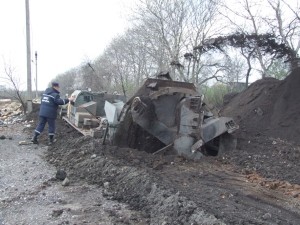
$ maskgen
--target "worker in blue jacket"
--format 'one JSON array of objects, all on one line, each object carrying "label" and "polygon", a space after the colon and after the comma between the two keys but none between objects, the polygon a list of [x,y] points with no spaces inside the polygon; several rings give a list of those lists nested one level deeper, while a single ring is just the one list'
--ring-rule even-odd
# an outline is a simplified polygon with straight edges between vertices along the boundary
[{"label": "worker in blue jacket", "polygon": [[60,98],[59,91],[59,83],[55,82],[52,82],[52,87],[46,89],[43,95],[42,95],[40,108],[39,115],[39,121],[37,126],[34,132],[34,136],[32,139],[32,143],[37,144],[38,144],[38,137],[43,131],[46,124],[47,122],[48,124],[48,130],[49,140],[48,145],[52,145],[54,141],[55,127],[55,122],[57,115],[58,104],[59,105],[64,105],[74,100],[74,96],[67,99],[64,99]]}]

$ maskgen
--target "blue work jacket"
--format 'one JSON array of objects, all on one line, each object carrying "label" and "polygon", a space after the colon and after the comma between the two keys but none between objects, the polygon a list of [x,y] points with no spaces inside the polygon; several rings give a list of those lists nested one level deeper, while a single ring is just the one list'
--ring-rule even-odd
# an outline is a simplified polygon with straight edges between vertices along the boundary
[{"label": "blue work jacket", "polygon": [[57,117],[57,113],[58,105],[63,105],[68,103],[70,101],[67,99],[61,99],[59,94],[60,92],[53,88],[47,88],[43,95],[42,94],[41,103],[39,114],[39,116],[41,116],[55,119]]}]

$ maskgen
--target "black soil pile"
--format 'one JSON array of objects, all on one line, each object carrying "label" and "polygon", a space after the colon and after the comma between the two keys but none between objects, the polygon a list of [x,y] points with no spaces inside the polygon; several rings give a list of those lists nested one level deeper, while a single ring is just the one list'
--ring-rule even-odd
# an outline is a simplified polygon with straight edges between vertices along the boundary
[{"label": "black soil pile", "polygon": [[298,172],[300,169],[300,149],[299,147],[300,139],[300,69],[299,68],[289,75],[285,80],[281,81],[271,78],[267,78],[259,80],[252,84],[249,88],[233,97],[224,107],[221,113],[223,115],[233,117],[240,127],[236,134],[238,138],[238,148],[234,151],[228,152],[225,158],[230,163],[242,168],[247,172],[251,172],[255,171],[264,177],[272,179],[286,180],[292,183],[300,184],[300,176]]},{"label": "black soil pile", "polygon": [[[173,155],[155,155],[129,148],[120,148],[102,144],[103,140],[84,137],[61,120],[57,119],[57,142],[47,150],[46,159],[60,169],[66,170],[71,182],[84,180],[91,183],[100,185],[104,190],[104,195],[109,198],[128,203],[132,208],[144,212],[150,224],[224,224],[270,224],[300,224],[300,186],[300,162],[300,146],[286,140],[297,141],[297,136],[292,135],[298,124],[299,107],[299,98],[296,87],[299,82],[299,70],[293,72],[286,80],[280,81],[269,78],[258,81],[253,84],[245,91],[233,97],[223,110],[224,115],[233,116],[241,128],[237,133],[238,141],[238,148],[220,157],[206,157],[197,162],[192,162]],[[283,129],[275,132],[275,127]]]},{"label": "black soil pile", "polygon": [[281,81],[271,78],[267,78],[259,80],[249,86],[249,88],[239,94],[234,96],[228,104],[227,103],[221,113],[223,115],[233,117],[240,126],[240,130],[238,133],[241,137],[265,135],[275,138],[281,138],[300,144],[300,67],[291,73],[285,80]]},{"label": "black soil pile", "polygon": [[[46,157],[49,162],[66,171],[71,182],[83,180],[104,187],[103,193],[107,198],[127,203],[134,209],[143,212],[150,224],[223,224],[222,221],[228,224],[300,224],[300,211],[287,209],[294,206],[298,202],[288,194],[282,196],[282,192],[269,193],[268,188],[264,189],[262,185],[258,185],[247,180],[246,176],[241,174],[243,169],[235,169],[230,165],[219,159],[214,157],[203,158],[200,162],[192,162],[173,155],[155,155],[129,148],[121,148],[102,144],[103,140],[87,137],[71,138],[76,137],[76,133],[65,127],[58,121],[58,129],[65,131],[60,133],[58,141],[48,149]],[[286,199],[288,203],[282,203],[281,198]]]},{"label": "black soil pile", "polygon": [[222,225],[223,223],[214,216],[206,212],[194,202],[182,195],[174,188],[166,186],[160,176],[156,176],[155,171],[160,171],[164,165],[170,165],[172,162],[184,160],[173,156],[163,158],[149,154],[145,152],[127,148],[120,148],[103,144],[101,139],[97,139],[82,136],[72,140],[71,136],[76,136],[76,132],[60,127],[67,132],[61,133],[60,138],[55,144],[49,148],[46,158],[58,168],[67,171],[68,176],[71,181],[84,181],[104,187],[103,195],[108,198],[129,204],[133,209],[143,212],[144,216],[148,219],[149,224],[207,224]]}]

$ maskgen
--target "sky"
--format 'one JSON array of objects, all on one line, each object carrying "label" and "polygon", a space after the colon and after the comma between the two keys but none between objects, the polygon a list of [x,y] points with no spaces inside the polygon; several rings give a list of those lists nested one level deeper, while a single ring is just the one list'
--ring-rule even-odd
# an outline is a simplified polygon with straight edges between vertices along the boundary
[{"label": "sky", "polygon": [[[32,91],[35,91],[35,78],[37,73],[38,90],[44,90],[52,79],[56,76],[78,66],[84,61],[96,59],[103,51],[113,38],[124,32],[127,26],[126,13],[125,11],[129,9],[129,3],[133,4],[133,0],[29,0],[30,14],[31,57],[32,57],[31,71],[32,77]],[[27,71],[26,28],[25,0],[0,0],[0,26],[1,30],[0,41],[0,76],[4,75],[4,65],[8,65],[14,69],[14,76],[20,77],[21,89],[27,90]],[[37,52],[37,64],[35,58],[35,52]]]}]

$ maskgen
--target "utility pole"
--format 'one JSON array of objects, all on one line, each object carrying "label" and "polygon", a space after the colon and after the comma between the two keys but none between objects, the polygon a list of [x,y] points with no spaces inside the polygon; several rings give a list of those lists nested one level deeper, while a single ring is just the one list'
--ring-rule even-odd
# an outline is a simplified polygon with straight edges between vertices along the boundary
[{"label": "utility pole", "polygon": [[27,111],[29,114],[32,110],[32,92],[31,75],[31,57],[30,38],[30,25],[29,6],[29,0],[25,0],[26,10],[26,37],[27,55]]},{"label": "utility pole", "polygon": [[36,71],[35,77],[35,81],[36,91],[36,95],[35,96],[37,100],[38,96],[38,91],[37,76],[37,51],[35,51],[35,68],[36,66],[35,70],[36,69],[35,73]]}]

